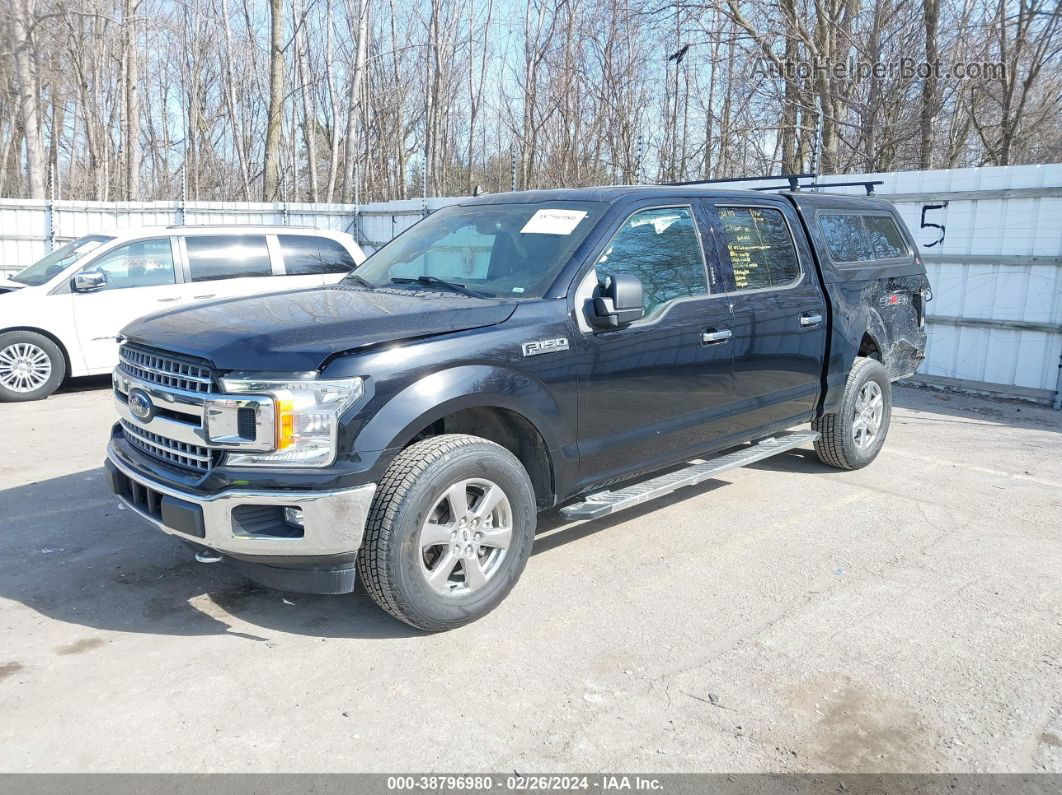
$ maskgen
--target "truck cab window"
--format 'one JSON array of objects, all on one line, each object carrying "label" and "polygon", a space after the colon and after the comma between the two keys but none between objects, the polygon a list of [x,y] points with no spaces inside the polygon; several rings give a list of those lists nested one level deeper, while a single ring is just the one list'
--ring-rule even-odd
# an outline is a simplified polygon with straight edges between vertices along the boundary
[{"label": "truck cab window", "polygon": [[171,285],[175,283],[175,275],[170,238],[158,238],[131,242],[114,249],[86,267],[82,273],[99,273],[105,277],[105,289],[109,290],[153,286]]},{"label": "truck cab window", "polygon": [[609,274],[627,273],[636,276],[643,284],[645,300],[645,315],[649,316],[673,300],[708,294],[706,270],[694,219],[688,207],[644,209],[631,215],[612,239],[597,261],[595,269],[599,278]]},{"label": "truck cab window", "polygon": [[776,209],[761,207],[721,207],[719,211],[724,237],[730,257],[736,290],[749,290],[782,287],[796,282],[801,274],[799,260],[791,234],[782,213]]},{"label": "truck cab window", "polygon": [[214,236],[189,236],[185,239],[192,282],[238,278],[268,276],[272,275],[270,261],[265,236],[235,235],[218,235]]}]

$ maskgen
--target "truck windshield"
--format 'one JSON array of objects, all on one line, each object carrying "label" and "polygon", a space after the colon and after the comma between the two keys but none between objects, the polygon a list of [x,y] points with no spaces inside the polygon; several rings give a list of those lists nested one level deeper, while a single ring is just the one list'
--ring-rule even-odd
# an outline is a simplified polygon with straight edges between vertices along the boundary
[{"label": "truck windshield", "polygon": [[480,295],[538,299],[544,294],[558,273],[601,216],[608,205],[592,202],[558,202],[547,204],[502,204],[447,207],[431,215],[376,252],[343,281],[347,284],[375,287],[390,286],[412,289],[448,289],[466,288]]},{"label": "truck windshield", "polygon": [[38,286],[44,284],[59,274],[77,260],[100,245],[114,238],[104,235],[89,235],[77,239],[52,252],[32,265],[23,270],[10,279],[28,286]]}]

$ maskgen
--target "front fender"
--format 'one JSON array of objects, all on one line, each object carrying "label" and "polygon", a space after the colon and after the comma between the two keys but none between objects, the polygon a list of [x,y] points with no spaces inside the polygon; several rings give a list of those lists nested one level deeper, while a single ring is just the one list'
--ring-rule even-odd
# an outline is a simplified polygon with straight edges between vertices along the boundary
[{"label": "front fender", "polygon": [[508,409],[522,416],[538,430],[550,451],[557,451],[562,444],[555,430],[563,425],[561,408],[545,384],[530,374],[510,368],[486,365],[464,365],[434,372],[421,378],[398,392],[379,408],[357,436],[354,443],[355,451],[362,453],[401,449],[423,430],[439,419],[464,409],[476,407],[490,407]]}]

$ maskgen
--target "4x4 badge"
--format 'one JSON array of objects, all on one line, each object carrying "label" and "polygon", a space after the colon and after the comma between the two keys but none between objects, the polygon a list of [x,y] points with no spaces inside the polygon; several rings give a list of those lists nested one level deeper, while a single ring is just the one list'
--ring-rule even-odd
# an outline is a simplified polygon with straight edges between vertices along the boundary
[{"label": "4x4 badge", "polygon": [[568,350],[570,341],[566,338],[557,338],[524,343],[523,342],[522,349],[524,357],[554,352]]}]

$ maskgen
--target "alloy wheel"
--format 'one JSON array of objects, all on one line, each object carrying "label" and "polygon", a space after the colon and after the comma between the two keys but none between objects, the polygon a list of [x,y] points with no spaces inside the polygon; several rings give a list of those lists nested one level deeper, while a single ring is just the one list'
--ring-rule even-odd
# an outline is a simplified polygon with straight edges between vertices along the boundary
[{"label": "alloy wheel", "polygon": [[10,345],[0,351],[0,384],[11,391],[23,394],[33,392],[45,385],[51,376],[52,370],[51,360],[45,351],[32,343],[21,342]]},{"label": "alloy wheel", "polygon": [[872,446],[879,435],[884,414],[884,402],[881,389],[876,381],[871,380],[866,382],[860,390],[856,400],[853,412],[852,435],[853,441],[860,450],[867,450]]},{"label": "alloy wheel", "polygon": [[449,487],[435,503],[421,529],[418,540],[421,568],[430,587],[438,594],[449,597],[464,596],[483,588],[500,570],[512,539],[513,517],[509,499],[500,486],[488,480],[476,478],[462,480]]}]

